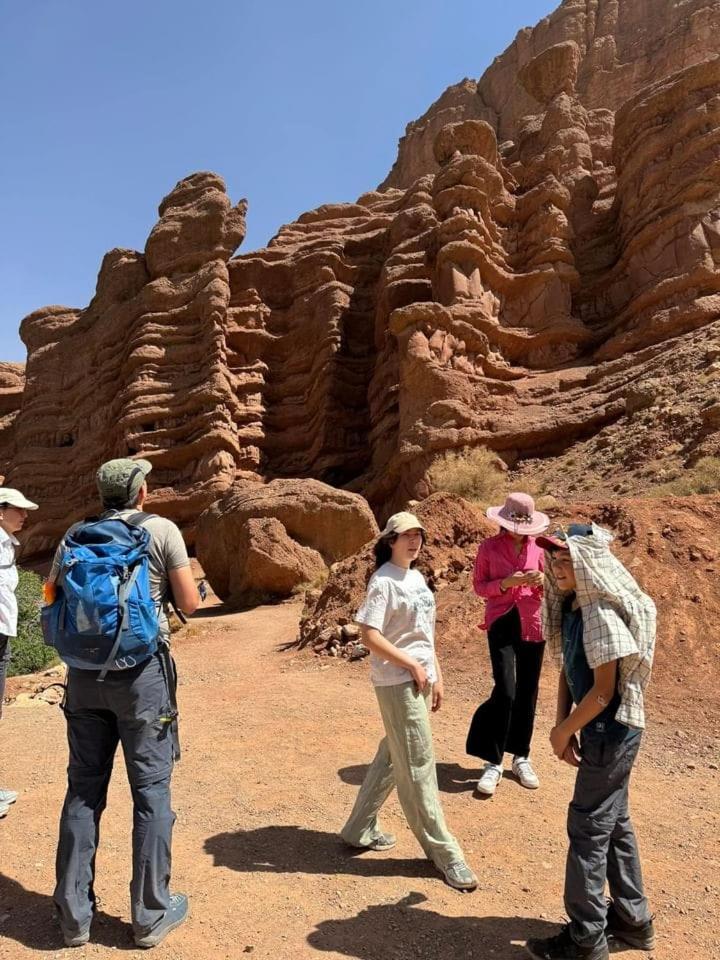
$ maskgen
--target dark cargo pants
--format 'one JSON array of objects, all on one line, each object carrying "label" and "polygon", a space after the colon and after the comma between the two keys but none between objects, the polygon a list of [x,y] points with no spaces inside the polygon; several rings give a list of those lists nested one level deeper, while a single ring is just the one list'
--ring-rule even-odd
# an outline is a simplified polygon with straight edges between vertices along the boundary
[{"label": "dark cargo pants", "polygon": [[95,904],[94,878],[100,819],[104,810],[117,744],[121,743],[133,798],[132,877],[130,886],[132,921],[135,934],[142,936],[157,927],[169,906],[169,885],[171,866],[171,836],[175,818],[170,801],[170,781],[176,750],[174,727],[168,720],[171,710],[169,692],[163,665],[157,655],[131,670],[108,673],[104,681],[98,683],[96,671],[69,670],[65,707],[69,748],[68,788],[60,822],[54,900],[65,932],[75,935],[89,928]]},{"label": "dark cargo pants", "polygon": [[637,926],[647,923],[651,918],[644,891],[638,847],[630,817],[628,802],[629,783],[632,767],[640,747],[641,735],[622,741],[596,736],[582,738],[582,761],[577,774],[574,795],[568,811],[568,833],[570,842],[565,879],[565,908],[570,920],[572,938],[580,945],[589,947],[604,942],[607,907],[605,892],[606,879],[617,911],[628,922]]}]

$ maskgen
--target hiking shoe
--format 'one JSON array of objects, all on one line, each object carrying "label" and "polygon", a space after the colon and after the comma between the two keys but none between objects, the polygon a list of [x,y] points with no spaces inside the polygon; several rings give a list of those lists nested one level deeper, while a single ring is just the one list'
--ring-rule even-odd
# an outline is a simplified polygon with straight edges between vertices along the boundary
[{"label": "hiking shoe", "polygon": [[380,851],[386,851],[391,849],[396,845],[397,841],[394,835],[380,832],[374,835],[370,843],[361,845],[347,844],[354,849]]},{"label": "hiking shoe", "polygon": [[590,947],[582,947],[574,941],[570,933],[570,927],[568,923],[557,936],[545,939],[531,939],[527,941],[527,949],[530,954],[540,960],[609,960],[609,949],[606,941],[600,944]]},{"label": "hiking shoe", "polygon": [[152,948],[161,943],[169,933],[180,925],[187,919],[189,906],[187,895],[181,894],[171,894],[169,907],[160,923],[149,933],[143,936],[135,936],[135,944],[142,948]]},{"label": "hiking shoe", "polygon": [[655,935],[653,919],[641,925],[632,925],[620,916],[612,900],[608,900],[606,934],[638,950],[649,951],[653,950],[655,946]]},{"label": "hiking shoe", "polygon": [[463,891],[471,891],[476,889],[478,885],[478,879],[464,861],[460,860],[453,862],[441,870],[447,883],[455,889]]},{"label": "hiking shoe", "polygon": [[512,761],[512,771],[519,781],[522,786],[528,789],[537,789],[540,784],[539,780],[527,757],[516,757]]},{"label": "hiking shoe", "polygon": [[485,795],[489,796],[493,795],[500,780],[502,778],[503,770],[502,766],[493,764],[487,764],[477,784],[477,791]]},{"label": "hiking shoe", "polygon": [[65,946],[70,948],[83,946],[89,942],[90,934],[90,925],[88,924],[87,928],[80,932],[71,934],[62,927],[62,930]]},{"label": "hiking shoe", "polygon": [[16,791],[5,789],[0,789],[0,805],[9,805],[15,803],[18,797],[18,795]]}]

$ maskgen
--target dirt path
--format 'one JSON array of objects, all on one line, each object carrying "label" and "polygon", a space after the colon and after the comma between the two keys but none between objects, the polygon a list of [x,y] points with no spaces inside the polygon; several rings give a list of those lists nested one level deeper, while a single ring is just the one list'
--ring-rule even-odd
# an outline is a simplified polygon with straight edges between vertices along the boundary
[{"label": "dirt path", "polygon": [[[447,888],[423,859],[392,798],[383,825],[397,833],[400,841],[390,855],[349,856],[336,837],[380,734],[380,724],[365,665],[350,665],[277,649],[295,636],[299,606],[287,604],[235,615],[209,616],[196,622],[177,643],[184,756],[174,778],[174,805],[178,815],[174,848],[174,887],[191,895],[191,921],[154,952],[157,959],[346,957],[370,960],[465,958],[508,960],[528,956],[521,945],[528,936],[546,933],[561,916],[565,850],[564,819],[573,773],[553,760],[546,745],[555,676],[550,667],[545,674],[535,753],[543,788],[533,794],[507,778],[492,801],[482,801],[471,791],[478,771],[462,752],[467,719],[487,684],[446,666],[449,701],[435,723],[436,750],[447,818],[482,881],[478,892],[463,896]],[[0,728],[0,777],[21,791],[20,801],[0,826],[0,957],[113,957],[118,950],[135,953],[128,924],[130,804],[122,769],[117,770],[103,824],[97,871],[102,910],[94,925],[91,945],[77,950],[62,949],[51,906],[56,825],[64,789],[65,748],[62,714],[52,706],[9,706]],[[654,956],[666,960],[709,960],[720,957],[720,862],[717,837],[720,824],[720,775],[708,758],[718,755],[718,743],[685,726],[681,751],[668,752],[680,719],[660,716],[655,733],[648,736],[634,780],[633,803],[649,893],[658,916],[659,944]],[[627,958],[648,956],[627,950]]]}]

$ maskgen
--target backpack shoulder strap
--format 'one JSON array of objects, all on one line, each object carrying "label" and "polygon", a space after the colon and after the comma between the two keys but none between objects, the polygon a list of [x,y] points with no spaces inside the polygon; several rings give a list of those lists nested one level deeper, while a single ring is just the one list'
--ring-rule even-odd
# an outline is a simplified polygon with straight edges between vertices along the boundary
[{"label": "backpack shoulder strap", "polygon": [[150,514],[143,511],[138,511],[127,517],[120,518],[130,525],[135,526],[142,526],[150,519],[156,516],[155,514]]}]

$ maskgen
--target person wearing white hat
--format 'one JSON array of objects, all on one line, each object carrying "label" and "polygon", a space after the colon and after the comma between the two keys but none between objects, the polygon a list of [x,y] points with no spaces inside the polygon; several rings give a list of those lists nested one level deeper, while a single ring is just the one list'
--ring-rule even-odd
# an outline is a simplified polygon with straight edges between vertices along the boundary
[{"label": "person wearing white hat", "polygon": [[548,528],[549,518],[536,509],[532,497],[523,493],[510,493],[503,505],[488,508],[487,516],[501,527],[500,533],[483,541],[479,547],[474,569],[473,584],[475,592],[485,599],[485,617],[482,626],[487,632],[494,684],[490,698],[479,706],[472,719],[466,743],[466,752],[484,760],[485,765],[477,785],[478,792],[488,796],[493,795],[503,776],[503,759],[506,752],[513,754],[512,771],[522,786],[531,789],[539,788],[539,780],[530,763],[529,756],[544,649],[541,614],[544,555],[534,538]]},{"label": "person wearing white hat", "polygon": [[[38,509],[38,505],[29,500],[17,489],[6,487],[0,487],[0,716],[1,718],[6,677],[11,654],[11,641],[17,634],[18,607],[15,593],[18,583],[18,574],[15,562],[15,550],[19,543],[16,534],[22,530],[29,512]],[[0,818],[5,817],[10,807],[17,799],[16,791],[0,787]]]},{"label": "person wearing white hat", "polygon": [[380,830],[377,814],[394,787],[409,825],[426,854],[443,875],[448,884],[458,890],[474,890],[478,880],[467,865],[459,845],[446,826],[439,795],[429,713],[439,710],[443,700],[442,677],[434,648],[435,600],[421,573],[414,568],[427,533],[417,516],[404,511],[390,517],[375,546],[376,570],[370,578],[365,600],[355,618],[361,626],[363,642],[371,650],[371,674],[386,734],[367,773],[350,816],[340,835],[354,848],[385,851],[396,845],[395,837]]}]

